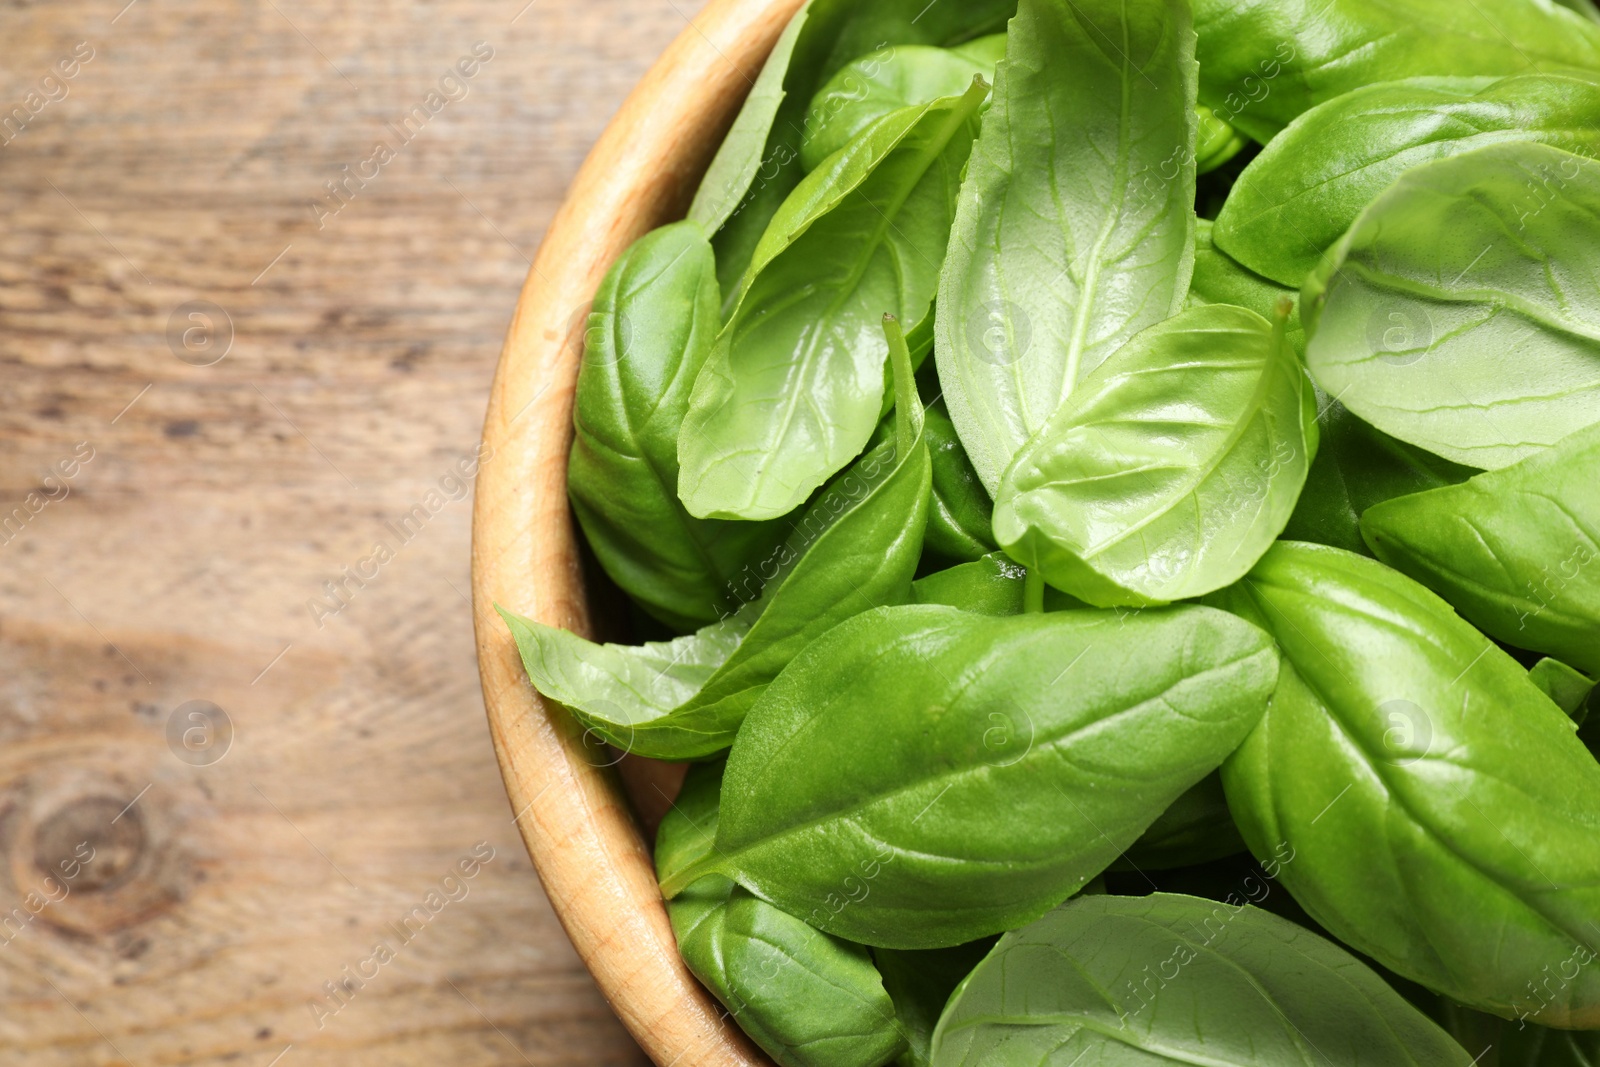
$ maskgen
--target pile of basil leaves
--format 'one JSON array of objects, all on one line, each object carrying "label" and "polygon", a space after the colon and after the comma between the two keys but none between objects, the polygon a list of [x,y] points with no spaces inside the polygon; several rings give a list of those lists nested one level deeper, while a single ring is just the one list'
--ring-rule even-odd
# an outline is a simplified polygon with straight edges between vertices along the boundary
[{"label": "pile of basil leaves", "polygon": [[621,256],[595,297],[576,396],[569,496],[595,562],[628,597],[642,644],[600,644],[508,614],[532,683],[608,750],[693,764],[655,843],[658,872],[684,959],[750,1037],[782,1065],[1595,1065],[1600,1055],[1600,726],[1585,721],[1600,655],[1600,15],[1580,0],[812,0],[789,23],[683,220],[647,235]]}]

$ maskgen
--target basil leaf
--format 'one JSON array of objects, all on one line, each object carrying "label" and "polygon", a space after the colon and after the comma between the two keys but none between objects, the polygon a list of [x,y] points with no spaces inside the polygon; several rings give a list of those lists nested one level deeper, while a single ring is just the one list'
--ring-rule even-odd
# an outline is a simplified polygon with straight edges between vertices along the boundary
[{"label": "basil leaf", "polygon": [[894,1002],[901,1027],[907,1038],[909,1049],[896,1063],[900,1067],[930,1067],[933,1032],[941,1014],[955,989],[994,946],[994,938],[985,939],[946,949],[924,950],[875,949],[873,955],[886,989]]},{"label": "basil leaf", "polygon": [[702,517],[764,519],[787,514],[862,450],[878,421],[885,391],[884,370],[888,354],[880,329],[886,310],[914,325],[930,311],[962,166],[970,150],[976,114],[987,88],[976,83],[966,95],[889,114],[802,182],[774,219],[741,286],[736,309],[697,379],[679,440],[680,496],[690,513]]},{"label": "basil leaf", "polygon": [[678,500],[678,434],[695,380],[720,325],[713,255],[704,231],[689,221],[654,230],[627,249],[603,279],[589,314],[585,356],[579,372],[574,407],[575,438],[568,465],[568,491],[580,525],[606,574],[652,615],[679,630],[712,623],[727,612],[730,580],[747,564],[770,553],[783,534],[776,524],[736,523],[692,518]]},{"label": "basil leaf", "polygon": [[1600,23],[1600,8],[1594,0],[1552,0],[1557,4],[1572,10],[1594,22]]},{"label": "basil leaf", "polygon": [[1587,700],[1597,685],[1595,680],[1562,662],[1551,658],[1544,658],[1537,662],[1529,672],[1530,680],[1573,720],[1576,727],[1586,720]]},{"label": "basil leaf", "polygon": [[941,1020],[934,1041],[934,1067],[1033,1067],[1040,1064],[1140,1065],[1393,1064],[1469,1067],[1473,1058],[1357,959],[1334,944],[1266,911],[1165,893],[1145,897],[1085,896],[1006,936],[963,984]]},{"label": "basil leaf", "polygon": [[1298,117],[1243,170],[1216,221],[1216,243],[1249,268],[1287,285],[1299,286],[1367,204],[1411,167],[1480,147],[1510,141],[1538,141],[1590,155],[1600,148],[1600,84],[1580,77],[1534,74],[1499,79],[1421,78],[1366,86],[1320,105]]},{"label": "basil leaf", "polygon": [[1244,852],[1247,846],[1238,832],[1228,808],[1220,775],[1214,773],[1206,777],[1179,797],[1109,869],[1125,871],[1165,870],[1202,864]]},{"label": "basil leaf", "polygon": [[935,360],[950,412],[974,467],[992,494],[1013,458],[1091,371],[1138,332],[1178,311],[1188,290],[1194,252],[1195,69],[1187,3],[1172,0],[1022,0],[1009,30],[1006,58],[998,65],[996,90],[963,184],[937,301]]},{"label": "basil leaf", "polygon": [[1477,472],[1383,434],[1331,399],[1323,399],[1319,427],[1319,446],[1297,506],[1282,534],[1285,539],[1320,543],[1367,555],[1372,555],[1360,533],[1360,517],[1366,510],[1386,500],[1462,482]]},{"label": "basil leaf", "polygon": [[1306,283],[1301,304],[1309,336],[1307,363],[1320,386],[1378,429],[1460,463],[1495,470],[1532,455],[1600,419],[1600,299],[1595,298],[1595,246],[1600,243],[1600,171],[1591,160],[1539,143],[1510,143],[1480,149],[1413,168],[1368,207]]},{"label": "basil leaf", "polygon": [[1203,105],[1197,105],[1197,140],[1195,152],[1197,175],[1203,175],[1221,167],[1243,150],[1247,143],[1246,139],[1228,123],[1217,117],[1211,109]]},{"label": "basil leaf", "polygon": [[[798,525],[785,554],[800,561],[777,588],[750,635],[713,679],[682,709],[685,718],[717,723],[718,750],[726,747],[766,685],[810,642],[843,620],[867,608],[906,602],[921,549],[930,477],[926,444],[918,433],[915,444],[891,467],[888,445],[868,454],[852,471],[836,479]],[[873,482],[872,466],[887,470],[887,476]],[[828,522],[832,509],[846,509],[838,519]],[[801,549],[810,535],[816,542]]]},{"label": "basil leaf", "polygon": [[[687,217],[713,235],[745,205],[744,201],[764,166],[771,166],[766,149],[787,94],[786,89],[796,49],[812,15],[814,0],[806,0],[788,23],[765,62],[740,111],[698,187]],[[804,82],[810,62],[796,72],[796,82]],[[743,267],[743,262],[732,276],[736,280]],[[809,40],[809,52],[816,51],[816,44]],[[814,28],[811,39],[820,36]]]},{"label": "basil leaf", "polygon": [[713,853],[718,820],[720,791],[726,763],[719,760],[690,766],[679,792],[670,809],[663,817],[657,832],[653,850],[658,879],[670,878]]},{"label": "basil leaf", "polygon": [[1271,321],[1283,299],[1291,301],[1293,308],[1287,321],[1286,336],[1297,354],[1304,355],[1305,335],[1298,306],[1299,292],[1257,275],[1215,246],[1213,238],[1214,223],[1210,220],[1200,218],[1197,222],[1195,262],[1190,290],[1185,306],[1192,307],[1213,304],[1228,304],[1247,308]]},{"label": "basil leaf", "polygon": [[1561,67],[1600,69],[1600,27],[1544,0],[1474,0],[1464,5],[1452,0],[1194,0],[1201,77],[1200,98],[1222,118],[1263,144],[1309,108],[1372,83],[1416,76],[1500,76]]},{"label": "basil leaf", "polygon": [[678,760],[704,758],[729,747],[752,703],[789,660],[816,637],[862,609],[906,601],[921,549],[932,477],[921,415],[902,339],[897,348],[897,433],[836,479],[807,509],[783,546],[762,563],[745,567],[734,588],[745,604],[735,616],[671,643],[636,647],[594,644],[569,632],[501,611],[517,641],[523,662],[535,689],[569,709],[577,720],[608,743],[643,757]]},{"label": "basil leaf", "polygon": [[993,504],[969,459],[943,402],[938,400],[926,410],[927,433],[932,463],[932,492],[925,546],[928,551],[951,560],[971,561],[979,559],[996,550],[991,520]]},{"label": "basil leaf", "polygon": [[1361,530],[1379,559],[1431,587],[1484,632],[1508,644],[1557,657],[1593,675],[1600,674],[1600,424],[1514,466],[1482,474],[1463,484],[1394,499],[1368,510],[1362,518]]},{"label": "basil leaf", "polygon": [[[1219,774],[1208,774],[1170,805],[1108,870],[1163,870],[1208,862],[1245,851],[1245,844],[1227,807]],[[941,605],[998,616],[1022,614],[1027,569],[1007,559],[1002,551],[977,560],[937,572],[910,583],[910,600],[919,605]],[[1045,610],[1050,611],[1086,606],[1056,589],[1045,589]]]},{"label": "basil leaf", "polygon": [[517,643],[523,664],[535,689],[568,709],[582,725],[606,742],[632,753],[663,759],[687,759],[710,755],[731,744],[732,730],[696,729],[699,723],[682,723],[677,711],[689,701],[721,670],[749,633],[754,608],[674,640],[634,646],[593,643],[565,629],[548,626],[496,607]]},{"label": "basil leaf", "polygon": [[1593,961],[1600,934],[1600,766],[1575,735],[1570,722],[1517,663],[1416,582],[1370,559],[1324,546],[1279,542],[1242,583],[1213,599],[1273,632],[1285,660],[1266,718],[1222,768],[1229,807],[1257,857],[1289,849],[1278,878],[1313,918],[1337,938],[1388,968],[1471,1007],[1559,1027],[1600,1027],[1600,968],[1576,966],[1570,979],[1541,988],[1546,973],[1567,968],[1575,951]]},{"label": "basil leaf", "polygon": [[809,132],[805,122],[807,109],[816,91],[849,61],[889,45],[951,45],[1000,29],[1015,9],[1015,0],[975,0],[971,2],[927,4],[926,0],[881,0],[867,5],[854,0],[810,0],[795,17],[764,67],[733,128],[697,193],[690,217],[713,233],[723,294],[733,294],[771,220],[804,175],[801,158]]},{"label": "basil leaf", "polygon": [[996,538],[1011,557],[1040,572],[1051,585],[1097,606],[1158,604],[1209,593],[1240,578],[1278,536],[1296,504],[1316,443],[1315,409],[1309,382],[1285,337],[1283,320],[1275,327],[1252,311],[1227,305],[1194,307],[1142,333],[1099,366],[1019,455],[1001,485],[992,519]]},{"label": "basil leaf", "polygon": [[901,108],[924,105],[941,97],[961,95],[979,75],[992,83],[996,64],[1004,55],[1005,35],[997,34],[951,49],[903,44],[867,54],[844,67],[820,90],[810,104],[805,121],[808,135],[801,149],[801,163],[808,172],[847,145],[881,117]]},{"label": "basil leaf", "polygon": [[[698,979],[729,1009],[738,1025],[782,1067],[880,1067],[906,1048],[892,1002],[866,949],[821,933],[715,875],[699,881],[666,905],[683,959]],[[715,836],[721,764],[692,767],[674,808],[664,817],[657,838],[657,870],[665,877],[708,851]]]},{"label": "basil leaf", "polygon": [[925,605],[944,605],[979,614],[1001,616],[1019,615],[1023,613],[1026,570],[1000,553],[993,553],[976,560],[933,573],[913,582],[911,588],[911,603]]},{"label": "basil leaf", "polygon": [[879,947],[930,948],[959,944],[1029,921],[1081,888],[1131,843],[1181,793],[1209,773],[1255,724],[1276,676],[1276,657],[1261,631],[1215,611],[1190,607],[1117,618],[1113,613],[1079,610],[996,618],[944,607],[906,606],[865,612],[833,629],[795,658],[754,707],[730,755],[715,856],[662,886],[669,896],[702,873],[721,873],[827,932]]}]

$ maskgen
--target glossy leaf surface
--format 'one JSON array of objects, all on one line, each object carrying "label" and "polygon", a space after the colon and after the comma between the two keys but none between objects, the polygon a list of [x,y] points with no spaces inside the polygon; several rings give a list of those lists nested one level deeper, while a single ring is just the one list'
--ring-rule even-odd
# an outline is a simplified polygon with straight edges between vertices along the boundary
[{"label": "glossy leaf surface", "polygon": [[1128,617],[1085,609],[996,618],[943,607],[909,606],[865,612],[829,632],[793,661],[753,710],[733,749],[724,785],[716,854],[698,873],[722,873],[822,929],[863,943],[892,948],[932,948],[959,944],[1030,921],[1077,890],[1104,868],[1185,790],[1209,773],[1255,724],[1277,674],[1276,658],[1263,632],[1203,607],[1151,611]]},{"label": "glossy leaf surface", "polygon": [[992,501],[971,463],[941,399],[926,410],[927,435],[932,465],[932,493],[925,547],[930,551],[949,560],[974,561],[996,549],[992,527]]},{"label": "glossy leaf surface", "polygon": [[1490,470],[1515,463],[1600,420],[1600,163],[1536,143],[1509,143],[1452,156],[1410,170],[1366,209],[1305,284],[1301,310],[1308,332],[1307,364],[1321,387],[1377,429],[1459,463]]},{"label": "glossy leaf surface", "polygon": [[792,38],[774,50],[735,124],[735,133],[721,149],[697,194],[690,216],[714,231],[719,277],[725,295],[734,293],[773,217],[804,175],[801,156],[808,133],[804,117],[815,92],[848,62],[889,45],[952,45],[999,31],[1015,9],[1015,0],[972,0],[968,2],[928,4],[925,0],[812,0],[791,22]]},{"label": "glossy leaf surface", "polygon": [[912,326],[928,315],[945,249],[960,171],[971,149],[976,113],[987,89],[976,83],[965,95],[890,114],[802,182],[775,217],[755,256],[732,316],[698,377],[679,439],[679,494],[690,513],[703,517],[765,519],[788,514],[861,451],[878,421],[884,398],[887,351],[881,326],[886,312]]},{"label": "glossy leaf surface", "polygon": [[[807,30],[815,0],[806,0],[790,21],[767,58],[742,107],[701,182],[688,213],[688,219],[699,224],[707,234],[716,234],[741,207],[768,160],[768,141],[787,95],[786,84],[802,33]],[[794,72],[796,82],[803,84],[808,76],[814,77],[816,40],[827,32],[825,27],[813,26],[808,37],[807,61]],[[777,177],[775,170],[765,181]]]},{"label": "glossy leaf surface", "polygon": [[1507,644],[1552,655],[1593,675],[1600,675],[1600,424],[1513,466],[1479,475],[1463,484],[1394,499],[1366,511],[1361,530],[1379,559],[1427,585],[1485,632]]},{"label": "glossy leaf surface", "polygon": [[998,65],[996,90],[964,182],[938,297],[935,354],[946,401],[974,467],[992,494],[1012,459],[1090,372],[1136,333],[1178,311],[1187,293],[1194,255],[1195,67],[1187,4],[1180,0],[1023,0],[1010,27],[1006,58]]},{"label": "glossy leaf surface", "polygon": [[[700,880],[666,906],[683,958],[700,981],[729,1009],[738,1025],[783,1067],[881,1067],[905,1048],[894,1006],[866,949],[818,932],[717,876]],[[722,773],[720,764],[692,767],[673,809],[664,817],[657,838],[657,869],[663,878],[702,857],[712,847],[717,825],[717,801]]]},{"label": "glossy leaf surface", "polygon": [[688,221],[653,231],[628,249],[603,279],[589,316],[584,360],[579,373],[574,410],[575,438],[569,460],[568,489],[576,517],[606,574],[656,618],[682,630],[708,624],[725,614],[730,598],[729,582],[747,564],[771,552],[783,533],[778,525],[700,520],[690,516],[679,501],[677,439],[693,385],[721,323],[712,250],[702,229]]},{"label": "glossy leaf surface", "polygon": [[1224,165],[1242,150],[1247,144],[1246,139],[1228,123],[1218,118],[1212,110],[1204,105],[1197,105],[1197,142],[1195,152],[1197,174],[1205,174]]},{"label": "glossy leaf surface", "polygon": [[911,589],[911,602],[915,604],[943,605],[981,614],[1000,616],[1018,615],[1023,612],[1026,569],[999,553],[993,553],[978,560],[957,565],[913,581]]},{"label": "glossy leaf surface", "polygon": [[1004,53],[1005,37],[998,33],[952,49],[902,44],[871,53],[852,62],[835,74],[813,99],[805,119],[807,136],[800,152],[805,169],[811,171],[865,130],[873,122],[896,109],[923,105],[942,97],[962,94],[979,75],[992,84],[995,66]]},{"label": "glossy leaf surface", "polygon": [[[1291,851],[1277,876],[1312,917],[1337,938],[1399,974],[1477,1009],[1557,1027],[1600,1026],[1600,968],[1571,964],[1575,951],[1592,961],[1593,923],[1600,912],[1600,766],[1575,735],[1570,720],[1530,680],[1527,671],[1422,586],[1374,560],[1322,546],[1280,541],[1242,583],[1213,599],[1273,632],[1285,662],[1266,717],[1222,770],[1230,808],[1256,857]],[[1568,977],[1546,986],[1547,967]]]},{"label": "glossy leaf surface", "polygon": [[950,1003],[935,1035],[934,1067],[1036,1067],[1040,1065],[1262,1067],[1336,1064],[1342,1067],[1469,1067],[1473,1058],[1359,960],[1335,944],[1266,911],[1173,894],[1144,897],[1084,896],[1005,937],[969,977]]},{"label": "glossy leaf surface", "polygon": [[594,644],[568,631],[500,612],[512,629],[534,688],[567,708],[602,739],[628,752],[653,758],[681,760],[706,757],[728,748],[754,699],[796,653],[836,623],[868,608],[905,602],[921,551],[931,476],[919,405],[908,383],[906,404],[897,408],[898,436],[872,450],[821,493],[793,526],[788,540],[765,559],[747,567],[735,581],[735,595],[746,603],[735,616],[666,645],[627,646]]},{"label": "glossy leaf surface", "polygon": [[1595,680],[1562,662],[1551,658],[1544,658],[1537,662],[1529,671],[1530,678],[1551,700],[1574,720],[1575,725],[1584,722],[1587,700],[1596,687]]},{"label": "glossy leaf surface", "polygon": [[1537,141],[1592,155],[1600,146],[1600,82],[1574,76],[1531,74],[1502,79],[1424,78],[1370,85],[1334,99],[1303,114],[1268,145],[1242,172],[1216,222],[1215,243],[1249,268],[1283,284],[1298,287],[1366,206],[1408,169],[1439,158],[1506,141]]},{"label": "glossy leaf surface", "polygon": [[1504,76],[1539,70],[1600,69],[1600,26],[1544,0],[1336,0],[1195,0],[1194,7],[1202,79],[1201,99],[1221,117],[1263,144],[1309,108],[1375,82],[1418,76]]},{"label": "glossy leaf surface", "polygon": [[[994,552],[974,561],[960,564],[928,574],[912,583],[910,603],[942,605],[980,614],[1001,616],[1022,614],[1026,610],[1025,597],[1027,570],[1000,552]],[[1052,588],[1044,587],[1042,610],[1051,611],[1088,608],[1087,604]]]},{"label": "glossy leaf surface", "polygon": [[1142,333],[1093,372],[1009,468],[997,496],[993,522],[996,538],[1013,559],[1040,570],[1051,585],[1093,604],[1140,606],[1194,597],[1221,588],[1242,576],[1280,533],[1295,505],[1316,445],[1315,413],[1310,384],[1283,333],[1252,311],[1228,305],[1206,305],[1190,309]]}]

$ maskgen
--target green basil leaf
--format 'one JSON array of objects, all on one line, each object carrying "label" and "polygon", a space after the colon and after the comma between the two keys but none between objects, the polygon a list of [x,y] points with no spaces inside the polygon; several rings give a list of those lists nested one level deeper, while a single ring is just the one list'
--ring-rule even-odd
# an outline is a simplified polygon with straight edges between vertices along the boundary
[{"label": "green basil leaf", "polygon": [[946,949],[924,950],[875,949],[872,954],[893,1003],[910,1048],[895,1063],[900,1067],[930,1067],[933,1032],[949,998],[960,983],[994,946],[995,938],[985,939]]},{"label": "green basil leaf", "polygon": [[604,741],[627,751],[662,759],[687,759],[709,755],[731,744],[731,730],[726,738],[680,725],[677,710],[695,697],[722,668],[748,635],[758,604],[730,618],[674,640],[635,646],[593,643],[565,629],[551,627],[496,607],[517,643],[524,666],[535,689],[568,709],[581,724]]},{"label": "green basil leaf", "polygon": [[644,646],[596,645],[570,632],[502,612],[517,641],[523,662],[535,689],[569,709],[578,720],[605,741],[635,755],[674,760],[704,758],[729,747],[750,706],[786,663],[813,639],[855,613],[880,605],[906,602],[921,550],[931,482],[930,461],[922,433],[921,406],[916,400],[902,346],[901,357],[909,400],[896,408],[904,423],[895,440],[883,442],[830,484],[796,522],[787,541],[766,560],[746,567],[734,584],[735,595],[747,601],[736,615],[674,642]]},{"label": "green basil leaf", "polygon": [[1473,1058],[1355,957],[1323,938],[1261,909],[1163,893],[1145,897],[1085,896],[1006,936],[963,984],[941,1020],[934,1041],[934,1067],[1035,1067],[1040,1064],[1195,1065],[1381,1064],[1469,1067]]},{"label": "green basil leaf", "polygon": [[[1219,775],[1213,773],[1180,796],[1110,868],[1114,870],[1164,869],[1201,863],[1244,851],[1245,847],[1229,815]],[[1026,570],[998,552],[974,562],[958,565],[917,580],[911,586],[911,603],[941,605],[986,615],[1010,616],[1023,614]],[[1047,610],[1061,610],[1085,606],[1050,589],[1047,596]],[[938,954],[936,950],[925,953],[912,951],[911,956]]]},{"label": "green basil leaf", "polygon": [[911,588],[911,603],[925,605],[942,605],[980,614],[1000,616],[1023,614],[1026,569],[1011,561],[1001,553],[992,553],[979,559],[930,574],[913,582]]},{"label": "green basil leaf", "polygon": [[888,354],[881,330],[885,311],[913,325],[928,315],[945,249],[960,171],[971,148],[976,113],[987,88],[976,83],[966,95],[889,114],[802,182],[774,219],[741,286],[736,309],[697,379],[679,440],[681,498],[691,514],[703,517],[761,519],[787,514],[862,450],[878,421],[885,390],[884,370]]},{"label": "green basil leaf", "polygon": [[1228,304],[1247,308],[1271,321],[1283,299],[1294,304],[1287,323],[1287,338],[1297,354],[1304,355],[1305,335],[1298,306],[1299,292],[1256,274],[1216,247],[1213,240],[1214,223],[1210,220],[1200,218],[1197,222],[1195,262],[1189,295],[1185,307],[1213,304]]},{"label": "green basil leaf", "polygon": [[[817,931],[716,875],[699,881],[666,905],[683,959],[697,978],[727,1007],[740,1027],[782,1067],[881,1067],[907,1047],[890,998],[867,950]],[[691,767],[679,799],[663,820],[657,838],[657,873],[666,876],[710,849],[716,829],[720,764]]]},{"label": "green basil leaf", "polygon": [[1242,577],[1280,533],[1294,508],[1316,446],[1315,406],[1309,381],[1285,338],[1283,321],[1275,327],[1253,311],[1228,305],[1207,305],[1188,309],[1140,334],[1096,369],[1016,459],[1002,482],[992,519],[996,538],[1011,557],[1042,572],[1049,584],[1097,606],[1160,604],[1212,592]]},{"label": "green basil leaf", "polygon": [[[1594,960],[1600,937],[1600,766],[1575,735],[1570,722],[1515,661],[1419,584],[1373,560],[1324,546],[1279,542],[1242,583],[1213,599],[1273,632],[1285,660],[1267,716],[1222,769],[1228,804],[1256,856],[1290,852],[1277,877],[1309,914],[1331,934],[1393,971],[1474,1008],[1558,1027],[1600,1027],[1600,967],[1566,966],[1576,952]],[[1544,986],[1545,975],[1559,969],[1563,978]]]},{"label": "green basil leaf", "polygon": [[1197,140],[1195,152],[1197,175],[1203,175],[1219,168],[1243,150],[1248,142],[1232,125],[1217,117],[1213,110],[1203,105],[1197,105]]},{"label": "green basil leaf", "polygon": [[1551,658],[1544,658],[1537,662],[1529,671],[1530,678],[1552,701],[1573,719],[1575,727],[1585,722],[1588,699],[1596,686],[1596,680],[1562,662]]},{"label": "green basil leaf", "polygon": [[1513,466],[1482,474],[1463,484],[1394,499],[1369,509],[1362,517],[1361,530],[1379,559],[1427,585],[1488,634],[1510,645],[1555,656],[1592,675],[1600,675],[1600,428],[1599,424]]},{"label": "green basil leaf", "polygon": [[1600,167],[1584,157],[1534,142],[1495,145],[1412,168],[1367,208],[1306,283],[1301,306],[1308,332],[1307,364],[1321,387],[1378,429],[1459,463],[1495,470],[1530,456],[1600,419],[1600,298],[1595,297],[1593,249],[1600,243]]},{"label": "green basil leaf", "polygon": [[1247,848],[1229,812],[1220,775],[1214,773],[1206,777],[1179,797],[1109,869],[1125,871],[1161,870],[1198,865],[1244,852]]},{"label": "green basil leaf", "polygon": [[1372,83],[1416,76],[1500,76],[1561,67],[1600,69],[1600,27],[1544,0],[1408,0],[1194,0],[1201,77],[1200,98],[1222,118],[1263,144],[1309,108]]},{"label": "green basil leaf", "polygon": [[992,83],[995,66],[1004,54],[1005,36],[999,33],[953,49],[903,44],[873,52],[847,65],[831,78],[811,102],[805,121],[808,135],[801,149],[801,161],[806,170],[813,170],[831,155],[845,147],[875,121],[893,111],[964,93],[978,75]]},{"label": "green basil leaf", "polygon": [[1135,334],[1178,311],[1188,290],[1194,254],[1195,66],[1187,3],[1179,0],[1022,0],[1009,30],[1006,58],[998,65],[996,91],[963,183],[936,307],[936,365],[953,421],[986,488],[993,494],[1012,459],[1086,376]]},{"label": "green basil leaf", "polygon": [[941,398],[926,410],[927,433],[932,463],[932,493],[925,547],[928,551],[951,560],[975,561],[996,549],[991,520],[993,503],[971,463]]},{"label": "green basil leaf", "polygon": [[[806,0],[785,28],[765,62],[742,107],[701,182],[688,213],[688,219],[701,225],[706,233],[715,235],[742,206],[764,166],[770,166],[767,149],[781,108],[787,96],[787,87],[796,48],[810,20],[815,0]],[[796,81],[803,83],[815,58],[807,56],[811,61],[796,71]],[[813,40],[822,35],[813,27],[808,53],[818,50]],[[741,262],[732,277],[736,280],[745,265]]]},{"label": "green basil leaf", "polygon": [[855,0],[810,0],[797,15],[767,62],[738,119],[698,191],[690,217],[713,232],[723,293],[731,296],[750,263],[758,243],[779,208],[803,177],[801,157],[808,135],[806,111],[818,88],[850,61],[890,45],[951,45],[999,30],[1015,9],[1015,0],[975,0],[971,2],[929,4],[924,0],[881,0],[867,5]]},{"label": "green basil leaf", "polygon": [[1600,23],[1600,8],[1594,0],[1553,0],[1556,4],[1574,11],[1594,22]]},{"label": "green basil leaf", "polygon": [[1575,76],[1532,74],[1499,79],[1419,78],[1366,86],[1326,102],[1298,117],[1243,170],[1216,221],[1216,244],[1251,269],[1287,285],[1299,286],[1371,201],[1410,168],[1433,160],[1506,141],[1536,141],[1591,155],[1600,147],[1600,83]]},{"label": "green basil leaf", "polygon": [[677,439],[693,385],[721,323],[712,249],[701,228],[685,221],[651,232],[624,252],[602,281],[589,315],[585,354],[578,377],[574,411],[575,439],[569,460],[568,487],[575,515],[606,574],[653,616],[681,630],[710,623],[727,613],[730,580],[749,563],[769,554],[783,534],[779,525],[695,519],[679,502]]},{"label": "green basil leaf", "polygon": [[678,795],[658,828],[653,852],[658,879],[670,878],[713,854],[718,820],[720,791],[725,769],[725,760],[690,765]]},{"label": "green basil leaf", "polygon": [[1030,921],[1084,886],[1143,832],[1181,793],[1214,769],[1256,723],[1277,675],[1276,656],[1260,630],[1217,612],[1193,606],[1118,618],[1114,613],[1080,610],[995,618],[944,607],[906,605],[863,613],[833,629],[792,661],[752,711],[730,755],[715,856],[663,886],[669,895],[702,873],[723,874],[823,930],[866,944],[895,948],[934,948],[959,944]]},{"label": "green basil leaf", "polygon": [[1324,544],[1371,556],[1360,530],[1360,518],[1367,509],[1392,498],[1463,482],[1477,472],[1383,434],[1331,399],[1323,398],[1319,420],[1319,446],[1297,506],[1282,534],[1285,539]]},{"label": "green basil leaf", "polygon": [[[875,461],[881,467],[889,467],[888,445],[872,453],[848,473],[835,481],[803,519],[788,547],[799,563],[777,588],[750,634],[719,672],[681,709],[684,720],[714,722],[719,750],[728,747],[745,716],[768,683],[808,644],[844,619],[869,608],[906,602],[922,545],[930,474],[926,446],[919,435],[915,446],[877,483],[870,481],[866,468]],[[806,548],[800,550],[808,531],[828,522],[828,509],[849,508]]]},{"label": "green basil leaf", "polygon": [[[800,152],[805,169],[811,170],[861,132],[873,120],[897,108],[921,104],[946,95],[960,93],[978,74],[993,82],[996,65],[1005,55],[1005,34],[997,34],[947,49],[919,46],[896,46],[859,58],[834,75],[813,100],[806,118],[807,138]],[[1203,174],[1222,166],[1247,145],[1244,137],[1202,105],[1197,107],[1199,138],[1195,151],[1197,173]]]}]

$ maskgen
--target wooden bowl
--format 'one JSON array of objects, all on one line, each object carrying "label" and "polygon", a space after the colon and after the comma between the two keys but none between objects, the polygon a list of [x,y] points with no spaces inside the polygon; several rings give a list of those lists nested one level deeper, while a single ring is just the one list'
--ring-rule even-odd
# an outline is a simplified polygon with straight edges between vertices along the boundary
[{"label": "wooden bowl", "polygon": [[[588,307],[606,269],[631,242],[651,229],[683,216],[696,186],[780,33],[802,0],[711,0],[637,86],[593,148],[544,239],[519,298],[494,380],[485,421],[473,519],[472,575],[478,659],[488,717],[499,765],[524,843],[570,939],[622,1021],[657,1064],[696,1067],[768,1064],[683,965],[662,904],[647,843],[611,762],[562,709],[541,699],[531,688],[496,605],[588,636],[592,631],[566,488],[567,457],[572,437],[572,404]],[[671,779],[649,765],[632,768],[636,779]]]}]

